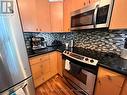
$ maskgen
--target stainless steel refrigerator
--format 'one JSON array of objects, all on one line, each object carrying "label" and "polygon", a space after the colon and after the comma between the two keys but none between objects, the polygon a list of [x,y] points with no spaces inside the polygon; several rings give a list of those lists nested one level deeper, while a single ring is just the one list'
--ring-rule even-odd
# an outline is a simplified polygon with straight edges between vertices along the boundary
[{"label": "stainless steel refrigerator", "polygon": [[[30,68],[29,64],[28,57],[26,49],[23,35],[20,18],[17,5],[16,0],[2,0],[3,1],[13,1],[13,12],[11,13],[0,13],[0,95],[9,95],[14,92],[21,88],[23,89],[26,95],[35,95],[35,92],[32,77]],[[0,5],[2,5],[1,2],[2,1],[0,0]],[[1,6],[0,6],[1,9],[3,7]]]}]

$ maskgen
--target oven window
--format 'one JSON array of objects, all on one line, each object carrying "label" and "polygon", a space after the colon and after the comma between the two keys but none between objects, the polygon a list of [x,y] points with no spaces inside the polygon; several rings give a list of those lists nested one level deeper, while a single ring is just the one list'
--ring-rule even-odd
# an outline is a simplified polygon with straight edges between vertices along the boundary
[{"label": "oven window", "polygon": [[68,71],[70,74],[80,81],[86,85],[87,81],[87,74],[83,73],[82,71],[83,71],[81,66],[80,66],[76,64],[71,62],[70,66],[71,64],[71,67],[70,71]]},{"label": "oven window", "polygon": [[92,10],[90,11],[76,15],[71,17],[71,27],[85,26],[89,25],[93,25],[93,22],[94,10]]}]

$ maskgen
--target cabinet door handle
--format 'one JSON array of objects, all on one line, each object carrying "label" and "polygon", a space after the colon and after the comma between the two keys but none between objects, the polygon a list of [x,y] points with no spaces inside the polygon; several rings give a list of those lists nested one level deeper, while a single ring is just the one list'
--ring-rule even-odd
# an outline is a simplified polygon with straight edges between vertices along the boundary
[{"label": "cabinet door handle", "polygon": [[91,2],[91,0],[89,0],[89,5]]},{"label": "cabinet door handle", "polygon": [[85,1],[84,3],[84,7],[86,5]]},{"label": "cabinet door handle", "polygon": [[38,31],[38,28],[36,28],[36,31]]},{"label": "cabinet door handle", "polygon": [[98,81],[98,82],[101,86],[101,81],[99,80]]},{"label": "cabinet door handle", "polygon": [[112,79],[110,75],[106,75],[109,80],[113,80]]}]

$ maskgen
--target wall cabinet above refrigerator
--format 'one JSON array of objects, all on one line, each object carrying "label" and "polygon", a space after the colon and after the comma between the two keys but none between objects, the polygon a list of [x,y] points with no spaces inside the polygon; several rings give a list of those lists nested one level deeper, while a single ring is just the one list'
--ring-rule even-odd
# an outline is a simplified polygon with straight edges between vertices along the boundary
[{"label": "wall cabinet above refrigerator", "polygon": [[23,31],[26,32],[41,32],[41,31],[45,32],[49,32],[51,30],[50,19],[50,12],[48,0],[18,0],[19,10],[21,18],[22,25],[23,27]]},{"label": "wall cabinet above refrigerator", "polygon": [[63,3],[62,1],[56,2],[50,2],[47,0],[18,0],[19,10],[21,18],[22,25],[23,27],[23,31],[26,32],[59,32],[63,31]]},{"label": "wall cabinet above refrigerator", "polygon": [[28,32],[32,31],[36,31],[37,27],[38,27],[37,23],[37,19],[36,8],[35,0],[16,0],[18,1],[18,5],[19,7],[21,20],[23,28],[23,29],[25,32],[30,31]]}]

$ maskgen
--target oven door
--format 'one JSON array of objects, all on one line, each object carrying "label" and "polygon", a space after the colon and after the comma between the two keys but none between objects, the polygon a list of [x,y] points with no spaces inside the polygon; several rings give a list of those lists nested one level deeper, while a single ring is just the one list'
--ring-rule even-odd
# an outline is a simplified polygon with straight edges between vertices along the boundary
[{"label": "oven door", "polygon": [[90,29],[95,27],[97,10],[98,2],[94,4],[92,4],[92,5],[79,10],[72,12],[71,17],[71,30],[79,30],[86,29]]},{"label": "oven door", "polygon": [[63,75],[65,79],[72,87],[76,89],[76,90],[73,91],[76,92],[77,95],[93,95],[94,85],[95,85],[96,75],[90,72],[89,72],[81,67],[80,65],[77,65],[77,63],[70,62],[70,70],[68,71],[65,69],[64,68]]}]

